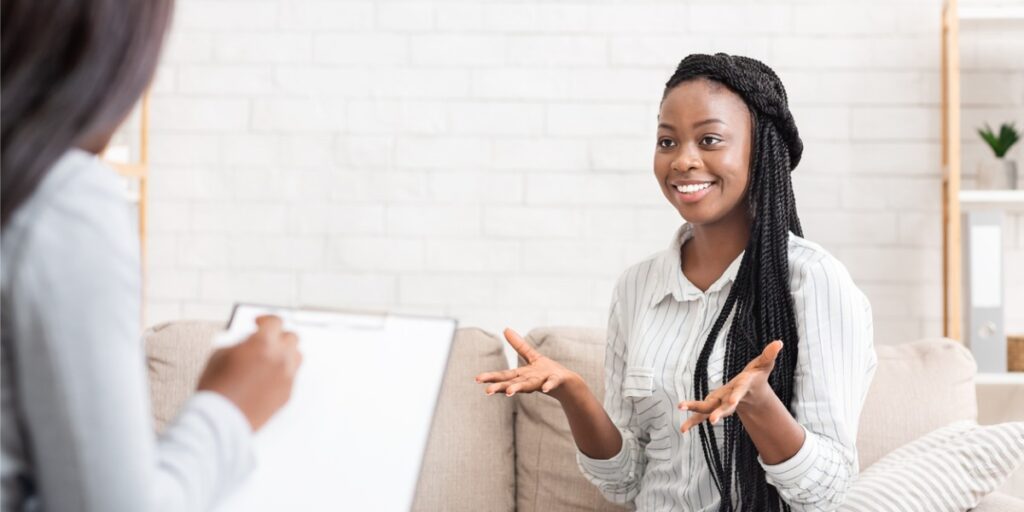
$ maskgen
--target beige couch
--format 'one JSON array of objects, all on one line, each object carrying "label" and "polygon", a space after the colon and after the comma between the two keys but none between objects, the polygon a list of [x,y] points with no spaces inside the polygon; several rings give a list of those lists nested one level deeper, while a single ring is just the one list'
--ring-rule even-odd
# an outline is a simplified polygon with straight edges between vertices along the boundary
[{"label": "beige couch", "polygon": [[[456,335],[413,508],[417,511],[517,511],[521,512],[612,511],[625,510],[605,501],[581,475],[575,464],[575,452],[564,415],[555,400],[542,395],[486,396],[472,378],[479,372],[508,368],[501,339],[478,329],[460,329]],[[878,346],[879,366],[862,417],[858,441],[862,469],[870,465],[891,450],[931,430],[960,419],[976,419],[977,409],[974,381],[975,364],[967,349],[949,340],[928,340],[897,346]],[[170,420],[193,389],[210,349],[209,342],[218,325],[200,322],[179,322],[155,327],[146,335],[154,413],[158,430]],[[600,399],[603,394],[604,331],[598,329],[548,328],[532,331],[527,338],[544,353],[583,375]],[[1024,500],[996,492],[985,499],[975,510],[985,512],[1024,512]]]}]

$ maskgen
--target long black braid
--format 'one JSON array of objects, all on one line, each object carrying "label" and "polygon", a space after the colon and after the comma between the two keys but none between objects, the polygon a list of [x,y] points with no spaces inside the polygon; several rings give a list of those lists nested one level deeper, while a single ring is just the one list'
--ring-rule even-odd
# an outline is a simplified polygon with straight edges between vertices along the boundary
[{"label": "long black braid", "polygon": [[[725,339],[724,382],[731,380],[774,339],[783,340],[784,347],[769,378],[770,387],[791,411],[798,335],[792,298],[789,291],[788,242],[789,231],[802,236],[790,175],[800,160],[803,148],[793,117],[789,111],[787,95],[779,78],[767,65],[753,59],[719,53],[715,55],[693,54],[684,59],[666,85],[665,94],[685,81],[704,78],[724,85],[742,97],[751,112],[753,128],[750,177],[747,199],[752,222],[750,237],[736,279],[699,355],[694,374],[694,397],[703,400],[709,392],[708,361],[717,339],[730,313],[734,312],[733,323]],[[708,421],[698,425],[704,456],[721,495],[721,510],[788,511],[789,507],[781,500],[775,488],[767,484],[754,444],[736,414],[724,419],[723,449],[719,452],[719,442]]]}]

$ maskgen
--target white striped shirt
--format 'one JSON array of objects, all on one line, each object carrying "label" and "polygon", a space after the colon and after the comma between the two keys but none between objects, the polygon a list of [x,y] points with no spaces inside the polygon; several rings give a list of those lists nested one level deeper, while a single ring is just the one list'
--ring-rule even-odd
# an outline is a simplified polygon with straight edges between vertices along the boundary
[{"label": "white striped shirt", "polygon": [[[693,398],[693,374],[697,357],[728,295],[740,266],[742,253],[704,293],[682,274],[680,252],[682,244],[693,235],[689,224],[682,225],[669,248],[627,269],[617,283],[611,306],[605,367],[606,391],[604,407],[623,435],[622,451],[608,460],[591,459],[579,452],[577,458],[584,475],[611,501],[635,505],[638,510],[716,510],[721,500],[704,457],[697,428],[683,435],[678,431],[687,414],[676,407],[681,400]],[[792,292],[799,335],[792,410],[806,432],[804,444],[793,457],[777,465],[762,464],[769,482],[794,510],[828,510],[837,507],[858,470],[856,436],[860,411],[876,367],[870,303],[853,282],[843,265],[819,246],[790,233],[788,248]],[[732,324],[732,314],[721,331],[708,365],[711,391],[722,385],[725,336]],[[723,421],[714,426],[721,450]]]}]

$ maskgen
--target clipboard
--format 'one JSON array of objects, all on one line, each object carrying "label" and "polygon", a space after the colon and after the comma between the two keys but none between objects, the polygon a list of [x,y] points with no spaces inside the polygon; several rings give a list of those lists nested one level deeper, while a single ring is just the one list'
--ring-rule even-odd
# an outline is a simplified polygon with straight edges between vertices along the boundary
[{"label": "clipboard", "polygon": [[451,318],[291,308],[249,304],[236,304],[226,330],[214,341],[217,346],[228,346],[241,341],[255,330],[255,317],[270,313],[282,318],[285,329],[297,333],[303,361],[296,378],[291,399],[255,436],[256,469],[243,484],[214,510],[221,512],[374,510],[379,511],[408,511],[411,507],[457,322]]}]

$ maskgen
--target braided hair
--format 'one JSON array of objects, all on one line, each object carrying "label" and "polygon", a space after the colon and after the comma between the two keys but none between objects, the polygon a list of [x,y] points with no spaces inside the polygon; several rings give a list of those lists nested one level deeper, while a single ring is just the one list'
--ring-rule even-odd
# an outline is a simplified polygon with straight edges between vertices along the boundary
[{"label": "braided hair", "polygon": [[[725,337],[724,382],[731,380],[773,340],[782,339],[785,345],[768,380],[770,386],[782,402],[791,410],[798,335],[792,298],[789,291],[788,240],[789,232],[802,236],[790,175],[800,160],[803,148],[793,117],[789,110],[786,92],[778,76],[762,62],[750,58],[719,53],[714,55],[694,54],[684,58],[666,85],[665,95],[685,81],[706,79],[723,85],[739,95],[747,105],[752,118],[751,164],[747,203],[752,222],[750,236],[733,286],[700,352],[693,377],[695,400],[701,400],[709,393],[708,360],[729,314],[734,313],[732,326]],[[706,421],[698,426],[704,456],[721,496],[721,510],[789,511],[789,507],[781,500],[775,488],[767,484],[763,469],[757,461],[757,450],[737,414],[724,419],[724,437],[721,451],[714,431]]]}]

